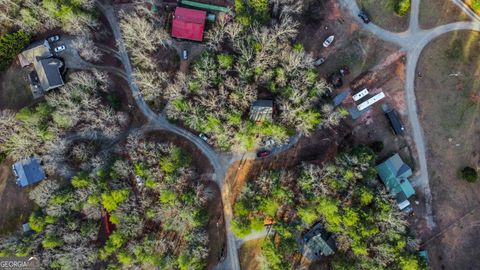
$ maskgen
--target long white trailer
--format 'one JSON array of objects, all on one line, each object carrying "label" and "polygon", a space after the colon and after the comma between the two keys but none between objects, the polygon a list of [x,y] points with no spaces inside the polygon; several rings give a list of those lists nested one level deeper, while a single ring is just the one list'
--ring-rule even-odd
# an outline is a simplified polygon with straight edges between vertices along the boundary
[{"label": "long white trailer", "polygon": [[354,99],[352,100],[357,101],[366,96],[369,92],[367,88],[365,88],[351,97]]},{"label": "long white trailer", "polygon": [[361,111],[367,108],[377,102],[384,98],[385,98],[385,94],[382,92],[381,92],[376,95],[372,97],[364,102],[358,105],[357,108],[360,112]]}]

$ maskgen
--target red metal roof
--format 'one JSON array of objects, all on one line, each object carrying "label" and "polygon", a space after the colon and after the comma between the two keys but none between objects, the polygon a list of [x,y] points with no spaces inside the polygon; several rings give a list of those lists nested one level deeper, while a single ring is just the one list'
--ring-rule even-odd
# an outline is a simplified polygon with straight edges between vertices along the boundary
[{"label": "red metal roof", "polygon": [[206,16],[206,12],[198,10],[177,7],[174,16],[172,26],[172,36],[178,38],[199,41],[203,41],[203,34]]}]

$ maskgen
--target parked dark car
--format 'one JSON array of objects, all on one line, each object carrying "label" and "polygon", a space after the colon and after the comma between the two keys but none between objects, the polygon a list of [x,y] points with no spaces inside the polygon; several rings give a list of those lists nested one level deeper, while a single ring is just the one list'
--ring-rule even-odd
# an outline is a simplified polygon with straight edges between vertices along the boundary
[{"label": "parked dark car", "polygon": [[338,72],[333,72],[327,79],[327,81],[331,84],[336,88],[338,88],[342,86],[343,84],[343,82],[341,74]]},{"label": "parked dark car", "polygon": [[269,156],[271,152],[267,150],[261,150],[263,151],[259,151],[257,154],[257,157],[261,158]]},{"label": "parked dark car", "polygon": [[395,135],[403,135],[404,130],[405,130],[403,125],[400,119],[395,110],[391,109],[390,110],[386,112],[386,114],[389,120]]},{"label": "parked dark car", "polygon": [[366,12],[363,10],[362,9],[358,15],[362,20],[365,24],[371,23],[370,22],[371,20],[370,19]]},{"label": "parked dark car", "polygon": [[350,71],[348,67],[347,66],[343,66],[339,71],[339,72],[342,77],[346,76],[350,74]]},{"label": "parked dark car", "polygon": [[322,57],[321,57],[317,59],[314,63],[315,66],[319,66],[323,64],[325,61],[326,60]]}]

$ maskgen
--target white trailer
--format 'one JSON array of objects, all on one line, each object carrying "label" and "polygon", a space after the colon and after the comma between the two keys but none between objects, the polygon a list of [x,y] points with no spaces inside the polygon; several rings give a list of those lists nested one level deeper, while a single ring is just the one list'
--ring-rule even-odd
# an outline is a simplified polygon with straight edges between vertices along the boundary
[{"label": "white trailer", "polygon": [[385,94],[382,92],[380,92],[380,93],[376,95],[362,103],[357,106],[357,108],[360,112],[361,111],[367,108],[377,102],[384,98],[385,98]]},{"label": "white trailer", "polygon": [[354,99],[352,100],[357,101],[366,96],[369,92],[367,88],[365,88],[351,97]]}]

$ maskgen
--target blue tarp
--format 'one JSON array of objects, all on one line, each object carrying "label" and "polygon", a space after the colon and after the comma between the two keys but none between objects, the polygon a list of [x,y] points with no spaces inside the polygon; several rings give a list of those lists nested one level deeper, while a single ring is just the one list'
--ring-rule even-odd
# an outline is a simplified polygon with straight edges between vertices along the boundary
[{"label": "blue tarp", "polygon": [[340,105],[349,94],[350,92],[350,90],[345,90],[347,91],[344,91],[338,94],[338,95],[334,97],[333,102],[333,106],[336,107]]}]

